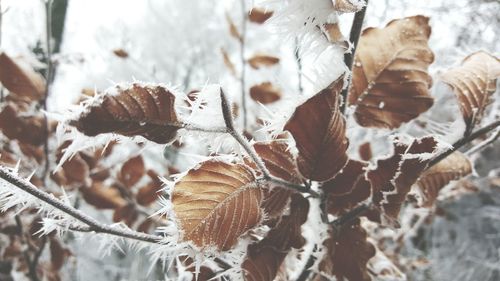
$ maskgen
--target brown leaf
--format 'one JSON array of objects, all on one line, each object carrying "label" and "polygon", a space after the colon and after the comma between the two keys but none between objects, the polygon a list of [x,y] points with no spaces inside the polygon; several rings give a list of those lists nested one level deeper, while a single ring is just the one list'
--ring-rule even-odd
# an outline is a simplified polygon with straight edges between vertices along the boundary
[{"label": "brown leaf", "polygon": [[[302,179],[297,170],[294,157],[288,150],[288,146],[286,142],[282,141],[274,140],[273,141],[263,142],[258,142],[254,144],[254,149],[263,161],[266,167],[273,176],[280,178],[286,181],[299,184],[302,183]],[[268,218],[275,218],[281,215],[284,209],[287,205],[293,192],[291,189],[275,185],[272,185],[263,189],[263,198],[262,207]]]},{"label": "brown leaf", "polygon": [[272,103],[278,101],[281,97],[282,95],[280,90],[276,88],[269,82],[263,82],[263,83],[256,85],[252,86],[250,89],[250,95],[252,99],[263,104],[267,104]]},{"label": "brown leaf", "polygon": [[328,39],[331,43],[339,44],[347,49],[349,47],[349,43],[344,36],[341,31],[339,26],[338,22],[334,24],[330,23],[326,24],[323,25],[327,35]]},{"label": "brown leaf", "polygon": [[[368,260],[374,256],[376,252],[374,247],[371,243],[367,241],[367,232],[361,227],[359,218],[348,225],[345,225],[323,243],[327,248],[327,253],[319,265],[320,271],[327,275],[336,277],[336,280],[365,281],[372,280],[367,270],[367,266]],[[315,281],[332,280],[319,274]]]},{"label": "brown leaf", "polygon": [[19,140],[19,141],[37,146],[43,144],[46,138],[46,132],[44,124],[44,118],[40,116],[29,116],[19,112],[12,104],[8,104],[2,111],[0,114],[0,127],[3,134],[11,140]]},{"label": "brown leaf", "polygon": [[38,164],[41,164],[44,160],[44,155],[43,146],[35,146],[28,143],[19,142],[18,145],[24,155],[31,158],[35,159]]},{"label": "brown leaf", "polygon": [[224,48],[221,48],[220,50],[222,54],[224,63],[225,65],[230,71],[233,76],[236,76],[236,69],[230,58],[228,53],[227,52]]},{"label": "brown leaf", "polygon": [[365,3],[361,1],[357,0],[333,0],[333,3],[334,9],[340,12],[345,13],[354,13],[361,10],[365,5]]},{"label": "brown leaf", "polygon": [[129,189],[133,187],[143,176],[145,173],[145,165],[142,156],[138,154],[138,156],[131,158],[125,162],[121,168],[120,172],[118,176],[118,180],[125,185]]},{"label": "brown leaf", "polygon": [[151,182],[150,182],[139,190],[136,195],[136,197],[137,203],[142,205],[147,206],[156,201],[160,196],[160,192],[162,188],[162,182],[159,178],[159,177],[154,171],[150,170],[147,172],[151,179]]},{"label": "brown leaf", "polygon": [[242,37],[239,32],[238,29],[233,21],[229,15],[229,14],[226,13],[226,20],[229,26],[229,29],[230,35],[241,42],[243,41]]},{"label": "brown leaf", "polygon": [[472,173],[472,165],[468,158],[463,154],[457,151],[456,151],[430,168],[421,175],[417,182],[424,199],[423,206],[428,207],[432,206],[437,198],[440,190],[452,181],[457,180],[471,173]]},{"label": "brown leaf", "polygon": [[67,249],[62,246],[60,242],[57,238],[51,238],[49,247],[50,253],[50,257],[52,268],[53,269],[57,271],[59,271],[62,267],[67,257],[71,255],[71,252]]},{"label": "brown leaf", "polygon": [[432,156],[436,154],[438,149],[438,141],[433,137],[424,137],[420,139],[405,140],[396,138],[393,143],[394,147],[394,152],[392,156],[377,161],[376,168],[367,172],[367,177],[372,186],[373,194],[372,200],[375,206],[379,207],[384,214],[373,213],[368,217],[377,222],[387,223],[393,227],[398,227],[397,221],[401,207],[404,202],[411,187],[417,180],[426,167]]},{"label": "brown leaf", "polygon": [[484,113],[485,108],[492,102],[491,98],[496,89],[497,80],[500,76],[500,59],[484,51],[479,51],[468,56],[462,61],[460,66],[449,69],[440,76],[441,80],[450,86],[458,99],[460,107],[466,126],[466,133],[470,131],[481,119]]},{"label": "brown leaf", "polygon": [[249,59],[248,58],[248,62],[251,67],[255,69],[258,69],[262,67],[269,67],[279,63],[280,59],[276,57],[267,55],[260,54],[258,54]]},{"label": "brown leaf", "polygon": [[89,177],[89,167],[87,163],[81,158],[80,154],[76,154],[70,159],[65,162],[62,166],[64,172],[64,176],[67,181],[66,184],[79,183],[81,184],[86,182]]},{"label": "brown leaf", "polygon": [[159,143],[167,143],[172,141],[175,137],[177,131],[180,127],[174,107],[175,96],[168,90],[161,86],[142,86],[138,84],[133,84],[131,88],[124,89],[118,86],[116,87],[117,93],[105,93],[99,96],[102,97],[92,104],[86,105],[86,109],[77,120],[70,122],[86,135],[93,136],[103,133],[115,133],[127,136],[141,135],[147,139]]},{"label": "brown leaf", "polygon": [[331,180],[324,183],[321,187],[328,196],[327,207],[328,212],[334,215],[338,215],[343,213],[352,209],[362,202],[368,199],[371,194],[370,184],[365,177],[365,170],[369,164],[354,160],[349,160],[346,166]]},{"label": "brown leaf", "polygon": [[288,253],[292,247],[298,249],[302,248],[305,243],[305,239],[302,235],[301,227],[307,219],[309,208],[309,201],[299,194],[293,194],[290,206],[290,214],[282,218],[276,227],[270,230],[265,238],[255,244],[252,244],[248,247],[247,256],[242,265],[242,269],[244,270],[245,280],[250,281],[273,281],[280,267]]},{"label": "brown leaf", "polygon": [[256,23],[261,24],[268,20],[273,14],[273,11],[268,11],[270,10],[254,7],[250,12],[248,16],[249,21],[252,22]]},{"label": "brown leaf", "polygon": [[428,24],[429,18],[422,16],[415,16],[391,21],[384,29],[368,28],[364,30],[359,42],[355,57],[352,84],[348,98],[348,104],[356,105],[355,118],[361,126],[368,127],[397,128],[403,123],[410,121],[429,109],[433,103],[433,99],[429,94],[429,89],[432,83],[432,79],[429,75],[427,69],[434,59],[434,55],[427,45],[431,30]]},{"label": "brown leaf", "polygon": [[127,204],[126,200],[122,198],[120,192],[114,188],[107,187],[106,188],[102,182],[94,182],[90,188],[85,187],[80,189],[80,191],[83,195],[84,200],[89,204],[99,209],[115,209],[123,206]]},{"label": "brown leaf", "polygon": [[129,55],[128,52],[123,49],[116,49],[114,51],[113,49],[113,53],[118,57],[123,58],[128,58]]},{"label": "brown leaf", "polygon": [[129,204],[129,205],[122,206],[115,209],[113,216],[113,221],[115,222],[119,222],[124,221],[126,225],[130,227],[137,219],[139,214],[138,213],[134,205],[133,204]]},{"label": "brown leaf", "polygon": [[0,55],[0,81],[10,92],[20,96],[27,97],[32,100],[38,100],[44,97],[45,93],[45,82],[41,75],[35,72],[33,69],[22,66],[16,62],[3,52]]},{"label": "brown leaf", "polygon": [[346,128],[344,118],[339,110],[339,94],[342,89],[343,79],[341,76],[332,86],[323,90],[295,109],[293,116],[288,121],[283,130],[289,130],[295,140],[299,153],[297,161],[299,170],[302,174],[306,178],[318,181],[325,181],[331,179],[343,168],[347,161],[347,156],[346,152],[348,145],[348,140],[345,135]]},{"label": "brown leaf", "polygon": [[238,238],[252,228],[259,224],[262,218],[262,212],[260,208],[262,198],[261,189],[257,187],[254,174],[243,164],[231,164],[212,159],[204,162],[190,171],[175,184],[172,196],[173,209],[177,219],[179,227],[183,233],[182,241],[190,241],[202,248],[215,245],[219,250],[228,250],[236,243]]}]

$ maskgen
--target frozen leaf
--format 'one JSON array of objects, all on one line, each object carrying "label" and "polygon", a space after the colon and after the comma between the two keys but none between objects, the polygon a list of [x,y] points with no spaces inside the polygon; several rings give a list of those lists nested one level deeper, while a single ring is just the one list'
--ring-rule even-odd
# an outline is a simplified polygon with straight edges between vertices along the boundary
[{"label": "frozen leaf", "polygon": [[223,57],[223,60],[225,65],[230,71],[233,76],[236,76],[236,70],[234,65],[230,58],[228,53],[227,52],[224,48],[221,48],[221,53]]},{"label": "frozen leaf", "polygon": [[333,3],[334,9],[340,12],[347,13],[354,13],[362,9],[366,4],[364,0],[333,0]]},{"label": "frozen leaf", "polygon": [[50,239],[49,251],[50,249],[50,259],[52,267],[53,270],[59,271],[62,267],[67,257],[71,255],[71,252],[67,249],[62,246],[60,242],[57,238],[54,237]]},{"label": "frozen leaf", "polygon": [[457,180],[471,173],[472,173],[472,165],[468,158],[463,154],[457,151],[456,151],[430,168],[422,174],[417,183],[423,195],[424,200],[423,205],[429,207],[433,205],[438,195],[440,190],[453,180]]},{"label": "frozen leaf", "polygon": [[341,32],[339,25],[339,23],[328,23],[323,26],[325,30],[328,37],[328,39],[331,43],[335,43],[343,46],[347,49],[349,45],[349,43]]},{"label": "frozen leaf", "polygon": [[123,199],[119,191],[114,188],[107,187],[101,182],[94,182],[91,187],[83,187],[79,190],[83,195],[83,197],[87,203],[99,209],[115,209],[126,205],[127,203],[125,199]]},{"label": "frozen leaf", "polygon": [[317,277],[315,281],[331,280],[322,275],[330,276],[334,276],[336,280],[363,281],[369,281],[371,278],[367,270],[367,263],[376,253],[373,245],[367,241],[367,233],[362,227],[359,218],[349,224],[343,226],[337,231],[330,236],[324,243],[327,249],[327,252],[323,260],[320,262],[319,267],[322,274]]},{"label": "frozen leaf", "polygon": [[263,104],[267,104],[272,103],[278,101],[281,97],[282,95],[280,90],[276,88],[269,82],[263,82],[263,83],[256,85],[252,86],[250,89],[250,95],[252,99]]},{"label": "frozen leaf", "polygon": [[46,132],[44,124],[44,118],[41,116],[23,116],[13,105],[9,104],[0,112],[0,124],[1,132],[7,137],[12,140],[19,140],[19,141],[37,146],[43,144],[46,138]]},{"label": "frozen leaf", "polygon": [[364,161],[369,161],[371,160],[373,156],[372,152],[371,145],[369,142],[365,142],[359,146],[358,151],[360,158]]},{"label": "frozen leaf", "polygon": [[248,62],[251,67],[255,69],[258,69],[262,67],[269,67],[279,63],[280,59],[276,57],[267,55],[259,54],[258,55],[254,55],[252,58],[248,59]]},{"label": "frozen leaf", "polygon": [[113,49],[113,53],[118,57],[123,58],[128,58],[129,55],[128,52],[123,49],[116,49],[114,51]]},{"label": "frozen leaf", "polygon": [[298,107],[296,109],[293,115],[286,124],[284,129],[290,131],[295,140],[299,152],[297,161],[299,170],[304,177],[318,181],[325,181],[331,179],[343,168],[347,161],[347,156],[346,152],[348,145],[348,140],[345,135],[346,128],[345,124],[345,120],[342,114],[339,110],[339,94],[342,89],[343,81],[342,76],[329,87],[323,90]]},{"label": "frozen leaf", "polygon": [[248,16],[248,19],[252,22],[260,24],[264,23],[267,20],[273,15],[273,11],[270,11],[266,9],[258,8],[253,8],[250,12]]},{"label": "frozen leaf", "polygon": [[115,222],[119,222],[123,221],[126,225],[130,227],[137,219],[139,214],[138,213],[134,205],[133,204],[129,204],[116,208],[113,215],[113,221]]},{"label": "frozen leaf", "polygon": [[302,248],[305,243],[305,239],[302,235],[301,227],[307,219],[309,208],[309,202],[299,194],[295,194],[292,198],[290,206],[290,214],[282,218],[276,226],[270,230],[265,238],[258,242],[248,247],[247,256],[242,265],[242,269],[244,270],[245,280],[250,281],[273,281],[279,269],[285,258],[292,247],[298,249]]},{"label": "frozen leaf", "polygon": [[366,163],[354,160],[349,160],[346,166],[331,180],[324,183],[321,187],[328,196],[327,203],[327,209],[329,213],[336,215],[343,213],[352,209],[362,202],[368,199],[371,194],[370,184],[365,177],[365,170],[368,165]]},{"label": "frozen leaf", "polygon": [[145,173],[145,167],[143,159],[141,155],[131,158],[125,162],[121,168],[120,172],[118,176],[119,181],[124,184],[128,188],[132,188],[142,177]]},{"label": "frozen leaf", "polygon": [[475,125],[480,121],[484,113],[485,108],[492,102],[491,98],[496,89],[497,80],[500,76],[500,59],[484,51],[479,51],[468,56],[462,61],[460,66],[449,69],[440,76],[441,80],[450,86],[457,97],[463,117],[467,127],[466,132],[470,132]]},{"label": "frozen leaf", "polygon": [[99,96],[94,103],[86,105],[86,109],[77,119],[70,122],[86,135],[93,136],[103,133],[115,133],[127,136],[133,136],[140,135],[152,141],[159,143],[166,143],[170,142],[175,138],[177,130],[183,126],[178,123],[177,115],[174,106],[175,96],[167,89],[161,86],[144,86],[137,84],[133,84],[133,86],[126,89],[116,86],[117,93],[111,93],[107,92]]},{"label": "frozen leaf", "polygon": [[425,169],[428,162],[440,151],[438,141],[433,137],[424,137],[420,139],[408,139],[408,140],[396,138],[393,143],[394,147],[394,151],[393,155],[387,158],[378,160],[376,167],[367,173],[367,177],[372,186],[372,191],[373,195],[372,200],[375,206],[379,207],[383,213],[372,212],[369,218],[377,222],[388,224],[393,227],[399,227],[398,220],[400,209],[413,185]]},{"label": "frozen leaf", "polygon": [[[302,180],[297,170],[294,157],[288,150],[288,145],[285,141],[272,140],[274,141],[262,142],[258,142],[254,144],[254,148],[263,161],[266,167],[273,176],[277,177],[289,182],[300,184]],[[288,188],[274,185],[264,189],[262,206],[268,218],[274,218],[281,215],[284,209],[289,201],[293,191]]]},{"label": "frozen leaf", "polygon": [[38,100],[44,97],[45,93],[45,82],[41,75],[40,75],[30,68],[24,67],[17,63],[6,54],[3,51],[0,55],[0,81],[4,87],[8,89],[10,92],[23,97],[27,97],[32,100]]},{"label": "frozen leaf", "polygon": [[232,164],[213,159],[204,162],[192,169],[175,184],[172,196],[173,209],[177,219],[179,228],[183,232],[182,240],[189,241],[202,248],[214,246],[221,250],[228,250],[235,244],[240,236],[259,224],[262,219],[262,212],[260,207],[262,199],[261,190],[257,184],[254,175],[248,167],[242,164]]},{"label": "frozen leaf", "polygon": [[432,83],[432,79],[428,73],[428,68],[434,59],[434,55],[427,45],[431,30],[428,23],[429,18],[422,16],[414,16],[389,22],[385,28],[368,28],[364,30],[360,39],[354,60],[352,85],[348,99],[349,104],[356,105],[355,118],[360,125],[366,127],[397,128],[403,123],[410,121],[429,109],[433,103],[433,99],[429,94],[429,89]]},{"label": "frozen leaf", "polygon": [[241,35],[231,17],[226,12],[226,20],[229,26],[229,29],[230,35],[241,42],[243,40]]},{"label": "frozen leaf", "polygon": [[136,195],[136,199],[138,203],[145,206],[149,205],[157,200],[161,194],[160,192],[162,188],[162,183],[158,176],[154,171],[150,170],[149,169],[148,174],[151,179],[151,181],[143,187],[139,189],[139,190]]}]

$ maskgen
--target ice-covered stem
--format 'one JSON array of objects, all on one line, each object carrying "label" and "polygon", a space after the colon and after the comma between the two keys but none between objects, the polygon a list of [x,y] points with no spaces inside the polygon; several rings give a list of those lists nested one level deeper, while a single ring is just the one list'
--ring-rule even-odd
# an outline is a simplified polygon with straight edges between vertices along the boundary
[{"label": "ice-covered stem", "polygon": [[426,169],[428,169],[438,163],[445,158],[465,145],[489,132],[496,129],[496,128],[500,127],[500,120],[497,120],[482,128],[477,130],[469,135],[466,136],[457,141],[453,144],[452,148],[438,155],[431,160],[428,165]]},{"label": "ice-covered stem", "polygon": [[245,2],[247,0],[241,0],[242,24],[242,28],[240,38],[240,49],[241,71],[241,92],[243,120],[243,127],[245,131],[247,128],[247,109],[246,100],[247,102],[246,93],[246,82],[245,84],[246,67],[245,52],[247,21],[247,12]]},{"label": "ice-covered stem", "polygon": [[89,227],[89,231],[93,231],[97,233],[103,233],[146,242],[155,243],[159,243],[162,237],[138,232],[130,230],[117,229],[99,222],[93,218],[76,209],[69,205],[65,204],[51,196],[47,193],[39,189],[27,180],[17,176],[4,167],[0,166],[0,178],[1,178],[16,187],[44,202],[53,207],[65,213],[79,221],[85,224]]},{"label": "ice-covered stem", "polygon": [[483,149],[497,140],[500,136],[500,130],[499,128],[496,132],[487,139],[483,141],[466,152],[466,155],[471,155],[482,150]]},{"label": "ice-covered stem", "polygon": [[297,190],[301,192],[305,192],[310,194],[314,197],[319,197],[319,194],[303,185],[295,184],[278,178],[270,174],[262,159],[258,155],[255,150],[245,138],[242,134],[238,132],[235,128],[230,105],[228,100],[225,94],[222,89],[220,89],[221,107],[224,120],[228,133],[239,143],[252,159],[262,173],[263,175],[263,180],[275,183],[291,189]]},{"label": "ice-covered stem", "polygon": [[[352,51],[344,54],[344,61],[350,73],[351,69],[352,71],[353,62],[355,55],[356,50],[361,33],[362,28],[365,15],[368,4],[368,0],[366,0],[366,5],[359,11],[355,13],[350,33],[349,39],[352,45]],[[346,107],[347,103],[347,97],[349,89],[352,80],[350,77],[346,86],[341,93],[343,101],[342,105],[340,107],[341,112],[345,112]]]}]

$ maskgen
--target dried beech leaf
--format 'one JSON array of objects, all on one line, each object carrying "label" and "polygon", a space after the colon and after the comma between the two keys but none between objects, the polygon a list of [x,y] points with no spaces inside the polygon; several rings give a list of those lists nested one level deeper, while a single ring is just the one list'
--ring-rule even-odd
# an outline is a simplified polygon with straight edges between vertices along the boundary
[{"label": "dried beech leaf", "polygon": [[164,144],[172,141],[175,137],[177,131],[181,126],[178,121],[174,106],[175,95],[162,86],[142,86],[138,84],[133,84],[131,88],[124,89],[120,87],[116,87],[117,93],[104,93],[93,103],[86,106],[86,110],[81,114],[77,120],[70,122],[86,135],[93,136],[103,133],[115,133],[127,136],[133,136],[140,135],[151,141]]},{"label": "dried beech leaf", "polygon": [[355,57],[352,84],[348,98],[349,104],[356,105],[355,117],[360,126],[369,127],[396,128],[403,123],[410,121],[429,109],[433,103],[433,99],[429,94],[429,89],[432,83],[432,79],[428,73],[428,68],[434,59],[434,55],[427,45],[431,30],[428,24],[429,18],[422,16],[415,16],[391,21],[384,29],[368,28],[364,30],[359,42]]},{"label": "dried beech leaf", "polygon": [[369,164],[354,160],[349,160],[346,166],[331,180],[324,183],[321,187],[328,196],[327,203],[327,208],[328,212],[334,215],[338,215],[352,209],[364,201],[368,199],[371,194],[370,184],[365,177],[365,170]]},{"label": "dried beech leaf", "polygon": [[114,188],[105,187],[105,185],[101,182],[94,182],[90,188],[81,188],[80,191],[83,195],[84,200],[89,204],[99,209],[115,209],[126,205],[127,203],[125,199],[121,195],[119,191]]},{"label": "dried beech leaf", "polygon": [[248,19],[252,22],[260,24],[264,23],[267,20],[273,15],[273,11],[270,11],[266,9],[258,8],[253,8],[250,12],[248,16]]},{"label": "dried beech leaf", "polygon": [[220,49],[223,56],[223,60],[225,65],[230,71],[232,75],[236,77],[237,76],[236,71],[236,69],[227,52],[224,48],[222,48]]},{"label": "dried beech leaf", "polygon": [[456,151],[430,168],[422,174],[417,183],[423,195],[424,200],[423,204],[426,208],[432,206],[437,198],[440,190],[452,181],[457,180],[471,173],[472,173],[472,165],[468,158],[463,154],[457,151]]},{"label": "dried beech leaf", "polygon": [[44,151],[43,146],[37,146],[22,142],[18,142],[19,147],[24,155],[25,156],[35,159],[38,164],[41,164],[44,160]]},{"label": "dried beech leaf", "polygon": [[79,153],[78,153],[64,163],[62,167],[64,173],[64,177],[66,180],[66,184],[70,184],[75,183],[80,184],[85,183],[88,178],[90,173],[89,171],[89,167],[86,161],[83,160]]},{"label": "dried beech leaf", "polygon": [[412,186],[417,180],[426,167],[431,158],[438,152],[438,141],[433,137],[424,137],[420,139],[405,140],[396,138],[393,143],[394,147],[394,152],[392,156],[377,161],[376,168],[367,172],[367,177],[372,186],[373,194],[372,200],[375,206],[379,207],[383,214],[372,213],[369,218],[377,222],[381,222],[389,225],[393,227],[398,227],[397,221],[401,207],[405,200]]},{"label": "dried beech leaf", "polygon": [[[324,258],[319,264],[319,268],[322,273],[328,276],[334,276],[338,280],[361,281],[370,281],[371,278],[367,270],[367,263],[376,253],[375,248],[371,243],[367,241],[367,232],[361,227],[359,217],[351,223],[342,227],[323,243],[327,248],[327,252]],[[314,281],[332,280],[319,274]]]},{"label": "dried beech leaf", "polygon": [[13,105],[9,104],[0,112],[0,128],[2,133],[11,140],[19,140],[19,141],[37,146],[43,144],[46,138],[46,132],[44,122],[44,118],[40,116],[23,116]]},{"label": "dried beech leaf", "polygon": [[334,9],[340,12],[347,13],[354,13],[361,10],[366,4],[364,1],[354,0],[333,0],[333,3]]},{"label": "dried beech leaf", "polygon": [[[254,144],[254,149],[263,161],[266,167],[273,176],[280,178],[286,181],[299,184],[302,183],[302,179],[297,170],[294,157],[288,150],[288,145],[285,141],[272,140],[274,141],[262,142],[258,142]],[[268,188],[264,188],[262,208],[263,208],[268,218],[274,218],[280,216],[287,205],[293,192],[291,189],[284,187],[273,185]]]},{"label": "dried beech leaf", "polygon": [[215,246],[220,250],[228,250],[236,243],[239,236],[259,224],[262,218],[262,212],[260,208],[262,198],[261,189],[257,186],[254,175],[244,164],[231,164],[215,160],[208,160],[191,170],[175,184],[172,196],[173,209],[177,218],[179,227],[183,233],[182,240],[189,241],[202,248],[211,246]]},{"label": "dried beech leaf", "polygon": [[360,158],[364,161],[369,161],[371,160],[373,156],[372,152],[371,145],[369,142],[365,142],[359,146],[358,151]]},{"label": "dried beech leaf", "polygon": [[142,177],[145,173],[145,166],[144,161],[141,155],[131,158],[125,162],[121,168],[118,178],[127,188],[132,188]]},{"label": "dried beech leaf", "polygon": [[263,82],[263,83],[256,85],[252,86],[250,89],[250,95],[252,99],[263,104],[267,104],[278,101],[281,97],[282,95],[280,90],[276,88],[269,82]]},{"label": "dried beech leaf", "polygon": [[295,109],[293,116],[288,121],[284,128],[290,132],[294,138],[299,152],[297,161],[299,170],[302,174],[306,178],[318,181],[325,181],[331,179],[343,168],[347,161],[347,156],[346,152],[348,145],[348,140],[345,135],[346,129],[345,120],[342,114],[339,110],[339,94],[342,89],[343,79],[341,76],[331,87],[323,90]]},{"label": "dried beech leaf", "polygon": [[242,265],[242,269],[244,270],[245,280],[250,281],[270,281],[274,280],[283,261],[292,247],[298,249],[302,248],[305,243],[305,239],[302,235],[301,227],[307,219],[309,208],[309,202],[299,194],[293,194],[290,206],[290,214],[282,218],[275,228],[271,229],[265,238],[255,244],[252,244],[248,247],[247,256]]},{"label": "dried beech leaf", "polygon": [[230,16],[226,12],[226,20],[229,26],[229,29],[230,35],[241,42],[243,40],[238,29]]},{"label": "dried beech leaf", "polygon": [[332,43],[338,44],[346,48],[346,50],[349,46],[349,43],[344,36],[341,31],[339,25],[339,23],[329,23],[323,25],[324,29],[329,41]]},{"label": "dried beech leaf", "polygon": [[59,271],[62,267],[67,257],[71,255],[71,252],[63,247],[58,239],[54,238],[51,238],[49,247],[50,253],[50,257],[52,269]]},{"label": "dried beech leaf", "polygon": [[279,63],[280,59],[276,57],[267,55],[254,55],[252,58],[248,59],[248,62],[251,67],[255,69],[258,69],[262,67],[269,67]]},{"label": "dried beech leaf", "polygon": [[162,188],[162,183],[158,176],[154,171],[150,170],[149,172],[148,170],[148,175],[150,176],[151,180],[148,184],[141,188],[139,190],[136,195],[136,199],[138,204],[140,204],[144,206],[147,206],[156,201],[160,196],[160,192]]},{"label": "dried beech leaf", "polygon": [[113,221],[115,222],[119,222],[123,221],[126,225],[130,227],[137,219],[139,214],[133,204],[129,204],[129,205],[122,206],[115,209],[113,216]]},{"label": "dried beech leaf", "polygon": [[118,57],[123,58],[128,58],[129,55],[128,52],[123,49],[116,49],[114,51],[113,49],[113,53]]},{"label": "dried beech leaf", "polygon": [[0,81],[4,87],[10,91],[10,92],[23,97],[27,97],[32,100],[38,100],[44,97],[45,93],[45,82],[41,75],[37,73],[32,69],[22,66],[17,63],[6,54],[3,51],[0,55]]},{"label": "dried beech leaf", "polygon": [[500,59],[484,51],[479,51],[468,56],[462,61],[460,66],[449,69],[440,76],[441,80],[450,86],[453,90],[458,100],[468,133],[480,121],[483,115],[485,108],[492,102],[491,97],[496,90],[496,86],[497,80],[500,76]]}]

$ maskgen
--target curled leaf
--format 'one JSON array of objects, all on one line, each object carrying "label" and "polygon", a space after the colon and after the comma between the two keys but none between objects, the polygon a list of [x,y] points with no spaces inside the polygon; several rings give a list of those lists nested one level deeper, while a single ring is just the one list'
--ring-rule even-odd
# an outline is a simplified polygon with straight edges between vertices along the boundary
[{"label": "curled leaf", "polygon": [[460,66],[449,69],[440,76],[441,80],[450,86],[458,99],[460,107],[466,126],[466,132],[470,132],[474,126],[480,121],[484,113],[485,108],[492,102],[491,98],[496,89],[497,80],[500,76],[500,59],[484,51],[479,51],[468,56],[462,61]]},{"label": "curled leaf", "polygon": [[229,31],[231,36],[236,39],[242,42],[243,39],[238,29],[230,16],[226,12],[226,20],[229,26]]},{"label": "curled leaf", "polygon": [[3,51],[0,55],[0,81],[4,87],[8,89],[10,92],[23,97],[27,97],[32,100],[38,100],[44,97],[45,93],[45,82],[41,75],[37,74],[33,69],[22,66],[16,62],[6,54]]},{"label": "curled leaf", "polygon": [[249,65],[254,69],[258,69],[262,67],[269,67],[279,63],[280,59],[276,57],[267,55],[265,55],[259,54],[261,55],[256,55],[249,59],[248,60]]},{"label": "curled leaf", "polygon": [[457,180],[471,173],[472,171],[472,165],[468,158],[463,154],[457,151],[456,151],[433,166],[423,173],[417,182],[424,199],[423,206],[428,207],[432,206],[435,201],[436,200],[440,190],[453,180]]},{"label": "curled leaf", "polygon": [[258,8],[254,7],[250,12],[248,16],[248,19],[252,22],[256,23],[261,24],[268,20],[273,14],[273,11],[270,11],[266,9]]},{"label": "curled leaf", "polygon": [[267,104],[272,103],[278,101],[281,97],[282,95],[280,90],[276,88],[269,82],[265,82],[260,84],[252,86],[250,89],[250,95],[252,99],[263,104]]},{"label": "curled leaf", "polygon": [[302,174],[306,178],[318,181],[325,181],[334,177],[344,166],[347,162],[347,156],[346,152],[348,145],[348,140],[345,134],[346,131],[345,120],[342,114],[339,110],[339,94],[342,89],[343,81],[342,76],[329,87],[323,90],[296,108],[295,112],[285,125],[284,129],[289,131],[295,140],[299,152],[297,161],[299,170]]},{"label": "curled leaf", "polygon": [[172,203],[179,227],[183,233],[182,241],[191,241],[200,248],[214,246],[221,250],[228,250],[235,244],[240,236],[260,223],[263,214],[260,208],[262,197],[261,190],[256,184],[254,175],[247,166],[240,164],[231,164],[215,160],[208,160],[191,170],[175,184],[172,196]]},{"label": "curled leaf", "polygon": [[92,104],[87,104],[85,110],[76,120],[69,122],[86,135],[93,136],[103,133],[115,133],[127,136],[133,136],[140,135],[152,141],[159,143],[166,143],[170,142],[175,138],[177,130],[183,126],[177,123],[178,121],[174,106],[175,96],[168,90],[161,86],[144,86],[135,83],[131,87],[124,89],[117,85],[115,93],[106,92],[100,95]]},{"label": "curled leaf", "polygon": [[410,121],[429,109],[433,103],[433,99],[429,94],[429,89],[433,81],[428,73],[428,67],[434,61],[434,56],[427,43],[431,32],[428,22],[429,18],[422,16],[414,16],[389,22],[385,28],[368,28],[363,31],[356,53],[353,69],[353,76],[348,99],[349,104],[356,105],[355,118],[361,126],[368,127],[397,128],[403,123]]}]

